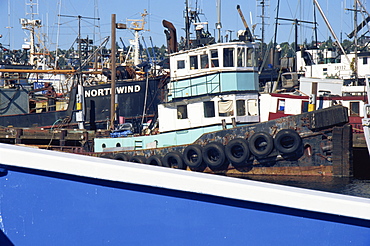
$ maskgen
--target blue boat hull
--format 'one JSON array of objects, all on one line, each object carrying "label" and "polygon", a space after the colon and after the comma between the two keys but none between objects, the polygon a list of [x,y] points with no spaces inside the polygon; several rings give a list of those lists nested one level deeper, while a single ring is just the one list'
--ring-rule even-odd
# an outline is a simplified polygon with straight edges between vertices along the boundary
[{"label": "blue boat hull", "polygon": [[365,220],[277,206],[175,190],[84,177],[12,167],[5,176],[0,178],[0,196],[1,200],[0,227],[3,232],[1,245],[33,245],[350,245],[370,245],[370,221]]}]

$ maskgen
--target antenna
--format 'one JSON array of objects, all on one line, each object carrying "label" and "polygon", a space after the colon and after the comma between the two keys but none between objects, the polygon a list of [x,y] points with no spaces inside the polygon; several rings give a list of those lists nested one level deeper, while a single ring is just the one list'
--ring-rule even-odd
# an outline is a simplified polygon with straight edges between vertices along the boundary
[{"label": "antenna", "polygon": [[29,2],[26,2],[26,7],[27,7],[26,11],[26,15],[31,15],[31,20],[33,20],[35,15],[38,15],[38,0],[29,0]]},{"label": "antenna", "polygon": [[58,23],[57,36],[56,49],[54,69],[57,69],[58,65],[59,58],[58,55],[59,38],[60,32],[60,15],[62,3],[62,0],[59,0],[58,5],[57,3],[58,7]]},{"label": "antenna", "polygon": [[265,53],[264,49],[265,31],[265,26],[270,24],[266,22],[266,19],[270,19],[269,18],[266,14],[266,8],[270,6],[270,0],[257,0],[257,7],[260,7],[261,9],[261,15],[259,16],[257,16],[261,18],[261,53],[263,58]]},{"label": "antenna", "polygon": [[8,46],[9,44],[9,49],[11,49],[11,38],[10,31],[12,27],[11,26],[11,7],[10,0],[8,0],[8,26],[6,27],[8,30],[8,36],[9,42]]},{"label": "antenna", "polygon": [[27,9],[26,10],[26,15],[31,15],[31,19],[27,19],[23,18],[19,20],[22,26],[22,28],[30,31],[30,64],[35,65],[36,61],[35,42],[35,29],[41,27],[41,20],[35,20],[33,16],[38,15],[38,0],[29,0],[29,2],[26,2]]},{"label": "antenna", "polygon": [[81,36],[81,20],[84,19],[100,20],[100,18],[90,17],[85,17],[78,15],[79,16],[63,15],[58,14],[58,16],[63,17],[77,18],[78,20],[78,40],[77,38],[78,44],[78,54],[79,64],[79,68],[80,72],[82,70],[81,63],[82,56],[81,51],[81,45],[82,41]]},{"label": "antenna", "polygon": [[[144,28],[146,23],[145,18],[148,14],[146,10],[147,9],[144,9],[144,13],[141,14],[142,19],[127,19],[127,22],[131,22],[129,29],[128,27],[127,29],[134,30],[134,65],[138,65],[140,63],[139,60],[139,41],[140,43],[139,36],[139,32],[145,30]],[[127,28],[125,26],[124,28],[125,30]]]}]

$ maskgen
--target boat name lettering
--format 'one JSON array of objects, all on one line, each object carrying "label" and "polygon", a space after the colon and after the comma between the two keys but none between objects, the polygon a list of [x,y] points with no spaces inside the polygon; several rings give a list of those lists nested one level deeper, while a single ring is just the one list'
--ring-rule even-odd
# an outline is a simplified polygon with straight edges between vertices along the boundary
[{"label": "boat name lettering", "polygon": [[[106,96],[111,94],[111,88],[100,88],[102,89],[97,89],[85,90],[85,96],[86,98],[90,97],[105,96]],[[140,91],[141,89],[140,85],[134,85],[130,86],[126,86],[116,87],[116,92],[117,94],[130,93],[136,93]]]},{"label": "boat name lettering", "polygon": [[338,65],[340,66],[335,66],[335,70],[346,70],[346,66],[344,65]]}]

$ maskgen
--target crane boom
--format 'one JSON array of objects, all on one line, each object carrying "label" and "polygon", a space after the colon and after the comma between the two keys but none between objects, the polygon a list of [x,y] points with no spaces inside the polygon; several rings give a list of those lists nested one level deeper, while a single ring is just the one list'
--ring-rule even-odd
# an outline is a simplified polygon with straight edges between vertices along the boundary
[{"label": "crane boom", "polygon": [[248,40],[253,41],[253,37],[249,27],[246,20],[245,19],[240,7],[240,5],[237,5],[237,10],[241,18],[247,33],[247,35],[246,35],[248,39]]}]

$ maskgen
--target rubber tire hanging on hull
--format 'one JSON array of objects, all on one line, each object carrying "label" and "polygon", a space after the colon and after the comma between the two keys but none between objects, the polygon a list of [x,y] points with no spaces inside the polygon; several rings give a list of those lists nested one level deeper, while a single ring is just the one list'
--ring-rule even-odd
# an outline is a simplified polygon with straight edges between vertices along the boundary
[{"label": "rubber tire hanging on hull", "polygon": [[127,155],[119,153],[120,154],[116,154],[114,157],[115,160],[128,161],[129,159],[129,157]]},{"label": "rubber tire hanging on hull", "polygon": [[216,142],[211,142],[206,145],[203,149],[203,154],[202,152],[203,160],[207,166],[213,170],[215,169],[219,169],[226,168],[228,164],[228,161],[225,154],[225,150],[224,146],[220,143]]},{"label": "rubber tire hanging on hull", "polygon": [[149,156],[151,157],[147,158],[146,163],[150,165],[163,166],[162,160],[160,156],[156,155],[152,155],[154,156]]},{"label": "rubber tire hanging on hull", "polygon": [[244,139],[240,138],[238,138],[231,140],[225,147],[225,152],[226,156],[231,163],[236,166],[239,166],[247,163],[245,162],[249,159],[250,155],[250,151],[248,146],[248,142]]},{"label": "rubber tire hanging on hull", "polygon": [[190,167],[197,168],[201,166],[203,162],[202,153],[202,147],[199,145],[190,145],[186,147],[183,153],[183,159],[186,165]]},{"label": "rubber tire hanging on hull", "polygon": [[185,166],[184,162],[182,158],[182,155],[178,152],[169,152],[163,157],[162,162],[164,167],[168,167],[178,169],[186,169],[186,164]]},{"label": "rubber tire hanging on hull", "polygon": [[203,160],[202,153],[202,148],[200,145],[194,144],[195,145],[191,145],[187,146],[183,152],[183,158],[184,162],[188,167],[189,165],[190,170],[194,171],[198,171],[200,172],[204,171],[207,166],[204,162]]},{"label": "rubber tire hanging on hull", "polygon": [[258,132],[254,134],[249,138],[249,148],[252,154],[258,158],[263,158],[268,156],[272,151],[274,147],[274,144],[272,136],[264,132]]},{"label": "rubber tire hanging on hull", "polygon": [[99,156],[101,158],[110,159],[114,159],[113,155],[111,154],[101,154],[103,155]]},{"label": "rubber tire hanging on hull", "polygon": [[276,135],[274,139],[275,148],[280,152],[283,154],[291,154],[295,153],[299,150],[302,145],[302,141],[298,133],[292,129],[284,129],[279,131]]},{"label": "rubber tire hanging on hull", "polygon": [[136,155],[136,156],[131,157],[129,161],[131,162],[144,164],[146,163],[146,159],[145,157],[140,155]]}]

